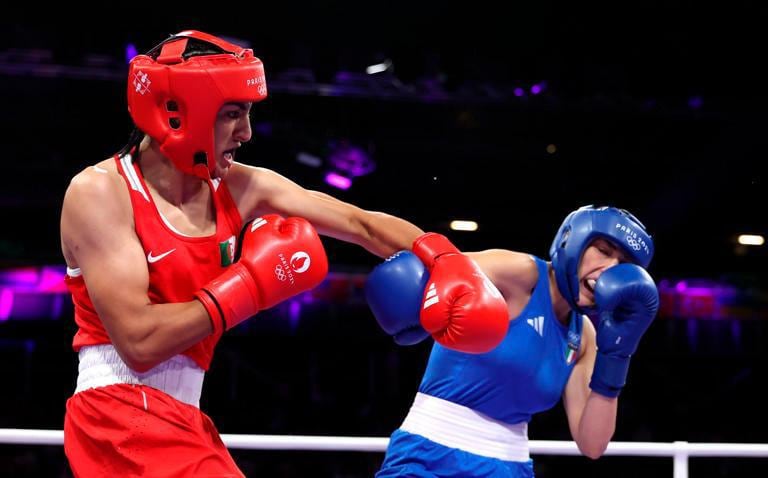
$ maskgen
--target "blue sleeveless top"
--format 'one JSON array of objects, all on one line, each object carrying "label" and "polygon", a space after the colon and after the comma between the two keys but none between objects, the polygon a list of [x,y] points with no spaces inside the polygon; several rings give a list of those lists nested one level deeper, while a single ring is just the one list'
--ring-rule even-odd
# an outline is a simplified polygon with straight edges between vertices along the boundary
[{"label": "blue sleeveless top", "polygon": [[552,408],[558,403],[574,365],[580,344],[583,316],[572,311],[568,328],[558,321],[552,307],[546,262],[534,256],[538,271],[538,279],[529,301],[519,316],[511,322],[506,336],[500,345],[490,352],[483,354],[468,354],[450,350],[436,343],[433,347],[419,391],[426,394],[444,399],[467,407],[500,421],[511,424],[530,421],[532,414]]}]

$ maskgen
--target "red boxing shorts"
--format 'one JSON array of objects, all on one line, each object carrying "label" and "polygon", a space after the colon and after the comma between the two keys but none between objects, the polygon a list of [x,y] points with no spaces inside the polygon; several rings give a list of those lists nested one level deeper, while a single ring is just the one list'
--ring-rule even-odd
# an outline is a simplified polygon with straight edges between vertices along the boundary
[{"label": "red boxing shorts", "polygon": [[244,477],[227,450],[210,418],[195,407],[184,403],[157,389],[143,385],[116,384],[86,390],[75,394],[67,401],[64,428],[64,449],[75,477],[222,477]]}]

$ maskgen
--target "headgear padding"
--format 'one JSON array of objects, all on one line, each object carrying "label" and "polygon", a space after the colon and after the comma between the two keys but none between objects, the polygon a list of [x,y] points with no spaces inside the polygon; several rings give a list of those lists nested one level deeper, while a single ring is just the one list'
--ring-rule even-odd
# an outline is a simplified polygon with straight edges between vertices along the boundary
[{"label": "headgear padding", "polygon": [[549,251],[555,273],[558,288],[573,309],[584,314],[589,313],[586,309],[577,305],[579,290],[578,265],[585,250],[595,238],[606,238],[624,251],[630,258],[632,262],[644,268],[650,264],[654,251],[653,241],[642,223],[628,211],[612,207],[602,207],[596,208],[591,205],[582,207],[570,213],[565,219],[557,233]]},{"label": "headgear padding", "polygon": [[[254,56],[252,51],[205,33],[189,29],[172,36],[145,55],[138,55],[131,60],[128,75],[128,110],[136,126],[159,143],[161,152],[171,160],[182,171],[205,179],[211,177],[216,164],[214,141],[214,125],[218,111],[225,104],[231,102],[258,102],[268,96],[262,62]],[[201,41],[208,51],[197,53],[187,47],[192,39],[199,45]]]}]

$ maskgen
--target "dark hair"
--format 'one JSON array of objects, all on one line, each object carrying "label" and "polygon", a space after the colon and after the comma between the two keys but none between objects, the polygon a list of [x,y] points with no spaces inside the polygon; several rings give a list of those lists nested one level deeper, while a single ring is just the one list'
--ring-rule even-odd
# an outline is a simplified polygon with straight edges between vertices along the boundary
[{"label": "dark hair", "polygon": [[187,38],[187,43],[182,56],[185,60],[191,57],[198,56],[214,55],[223,53],[227,53],[227,51],[209,42],[195,38],[180,37],[173,35],[148,51],[146,55],[156,60],[160,53],[163,46],[167,43],[175,39],[182,38]]},{"label": "dark hair", "polygon": [[145,135],[139,128],[135,127],[134,128],[130,135],[127,143],[118,151],[117,155],[121,158],[129,154],[133,154],[134,156],[138,156],[139,146]]}]

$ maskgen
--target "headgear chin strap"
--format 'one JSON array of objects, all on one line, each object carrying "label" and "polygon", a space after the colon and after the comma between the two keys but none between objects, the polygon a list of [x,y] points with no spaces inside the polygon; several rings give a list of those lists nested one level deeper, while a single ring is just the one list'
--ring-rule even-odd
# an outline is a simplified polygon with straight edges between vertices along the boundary
[{"label": "headgear chin strap", "polygon": [[[131,59],[128,76],[128,110],[136,126],[159,143],[161,152],[171,160],[181,171],[206,179],[212,176],[216,164],[214,137],[214,125],[218,111],[225,104],[231,102],[258,102],[267,97],[267,90],[262,61],[254,56],[252,51],[203,32],[189,30],[175,34],[145,55],[139,55]],[[196,53],[194,49],[187,49],[192,39],[208,47],[205,52]]]},{"label": "headgear chin strap", "polygon": [[612,207],[594,207],[589,204],[570,213],[565,219],[557,233],[549,251],[555,273],[558,288],[573,310],[589,315],[593,308],[581,307],[577,304],[579,296],[578,266],[585,249],[595,238],[604,238],[610,240],[619,247],[631,258],[632,262],[644,268],[650,264],[654,251],[653,241],[642,223],[628,211]]}]

